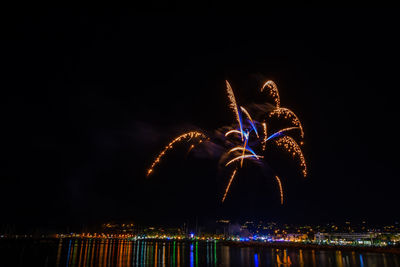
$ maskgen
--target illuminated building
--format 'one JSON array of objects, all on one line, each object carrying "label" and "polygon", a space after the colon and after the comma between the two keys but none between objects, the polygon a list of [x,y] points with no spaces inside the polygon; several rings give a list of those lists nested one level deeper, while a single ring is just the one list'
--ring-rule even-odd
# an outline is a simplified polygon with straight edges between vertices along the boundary
[{"label": "illuminated building", "polygon": [[319,232],[315,234],[315,241],[318,243],[325,243],[332,244],[347,245],[351,244],[358,245],[372,245],[377,238],[379,234],[377,233],[321,233]]}]

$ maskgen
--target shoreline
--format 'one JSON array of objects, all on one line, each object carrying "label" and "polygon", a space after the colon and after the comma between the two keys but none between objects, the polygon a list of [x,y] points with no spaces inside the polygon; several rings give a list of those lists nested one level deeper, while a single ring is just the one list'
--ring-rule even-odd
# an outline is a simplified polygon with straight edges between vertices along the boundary
[{"label": "shoreline", "polygon": [[[302,249],[306,250],[333,251],[340,250],[340,251],[380,253],[384,253],[400,255],[400,247],[398,246],[395,247],[391,246],[384,247],[364,246],[352,246],[328,245],[308,243],[288,242],[270,242],[250,241],[242,242],[244,241],[221,240],[216,241],[221,245],[225,245],[231,247],[244,247],[261,248],[284,249],[292,249],[297,250]],[[13,241],[25,241],[29,240],[32,241],[47,242],[62,239],[87,239],[80,237],[64,237],[60,238],[2,238],[0,239],[2,242]],[[178,241],[170,238],[169,240],[156,238],[145,239],[148,241],[160,241],[165,242]],[[208,242],[205,240],[199,240],[181,239],[180,242],[192,242],[196,241],[201,242]],[[128,241],[133,241],[132,239],[128,238],[121,238]],[[104,238],[93,238],[101,240]],[[120,238],[114,238],[117,239],[122,239]]]},{"label": "shoreline", "polygon": [[229,246],[236,247],[261,247],[265,248],[286,249],[294,249],[317,250],[334,250],[349,251],[362,252],[381,253],[385,253],[396,254],[400,255],[400,247],[372,247],[364,246],[366,247],[358,246],[347,246],[329,245],[311,244],[288,242],[264,242],[250,241],[246,242],[234,241],[219,241],[219,243]]}]

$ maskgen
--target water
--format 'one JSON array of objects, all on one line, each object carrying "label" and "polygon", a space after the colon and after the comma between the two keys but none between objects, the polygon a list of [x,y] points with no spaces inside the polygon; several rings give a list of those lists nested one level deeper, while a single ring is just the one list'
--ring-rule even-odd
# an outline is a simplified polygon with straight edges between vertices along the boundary
[{"label": "water", "polygon": [[377,253],[361,253],[349,251],[330,251],[287,249],[275,249],[263,247],[243,247],[227,246],[217,242],[162,241],[131,241],[112,239],[103,240],[97,239],[54,239],[52,240],[1,240],[0,245],[0,266],[61,266],[65,267],[74,266],[186,266],[194,267],[201,266],[295,266],[338,266],[342,267],[349,266],[384,266],[400,266],[400,255]]}]

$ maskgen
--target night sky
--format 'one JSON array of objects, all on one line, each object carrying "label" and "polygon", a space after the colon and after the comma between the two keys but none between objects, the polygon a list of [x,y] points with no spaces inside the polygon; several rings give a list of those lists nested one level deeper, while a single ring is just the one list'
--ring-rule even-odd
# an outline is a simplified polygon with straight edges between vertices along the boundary
[{"label": "night sky", "polygon": [[[398,14],[387,10],[320,10],[282,10],[230,13],[224,10],[208,12],[140,13],[130,10],[83,11],[69,10],[41,10],[37,12],[21,11],[7,17],[2,39],[1,118],[1,190],[0,199],[3,224],[52,227],[130,220],[145,224],[158,223],[179,223],[197,217],[204,220],[214,220],[221,217],[242,220],[249,218],[298,223],[349,220],[366,220],[372,222],[393,222],[400,219],[398,135],[399,47],[397,23]],[[217,160],[186,155],[187,147],[181,146],[164,161],[148,181],[144,176],[155,155],[175,136],[189,129],[200,129],[210,133],[222,126],[235,122],[226,96],[225,79],[230,81],[239,103],[245,106],[261,100],[257,92],[264,80],[273,79],[280,89],[282,105],[293,109],[302,121],[305,133],[304,153],[309,166],[309,177],[304,179],[290,157],[280,157],[268,162],[282,178],[285,190],[285,205],[280,207],[278,187],[272,177],[264,177],[256,167],[249,165],[235,181],[224,206],[220,201],[226,177],[217,170]]]}]

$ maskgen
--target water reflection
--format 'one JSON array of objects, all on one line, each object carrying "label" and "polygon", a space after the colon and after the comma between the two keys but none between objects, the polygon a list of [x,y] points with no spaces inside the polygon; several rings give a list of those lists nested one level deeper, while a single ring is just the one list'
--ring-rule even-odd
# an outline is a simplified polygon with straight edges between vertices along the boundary
[{"label": "water reflection", "polygon": [[[188,266],[192,267],[207,266],[276,266],[280,267],[291,266],[337,266],[342,267],[363,266],[399,266],[400,259],[399,255],[373,253],[360,253],[353,251],[330,251],[282,249],[275,249],[264,247],[245,247],[227,246],[217,242],[165,240],[161,241],[147,240],[92,239],[62,239],[43,243],[19,244],[17,248],[21,252],[14,252],[15,258],[11,266],[63,266],[67,267],[112,266],[120,267],[127,266],[152,266],[157,267],[166,266],[181,267]],[[2,247],[0,251],[0,266],[3,266],[4,259],[11,254]]]},{"label": "water reflection", "polygon": [[259,258],[258,260],[259,255],[258,254],[254,254],[254,266],[257,267],[259,266]]}]

